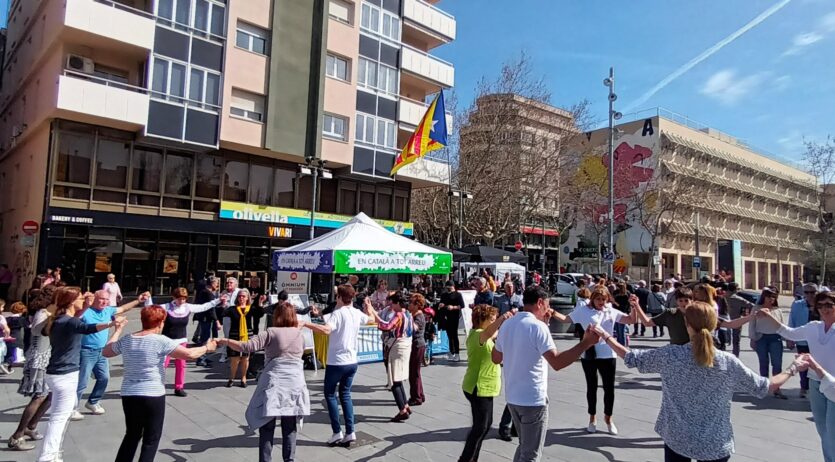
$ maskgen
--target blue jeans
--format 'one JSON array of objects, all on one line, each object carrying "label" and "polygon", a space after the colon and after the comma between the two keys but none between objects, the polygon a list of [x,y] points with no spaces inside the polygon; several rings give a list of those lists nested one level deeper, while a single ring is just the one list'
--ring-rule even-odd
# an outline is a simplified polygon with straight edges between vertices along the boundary
[{"label": "blue jeans", "polygon": [[626,325],[620,323],[616,323],[614,327],[616,339],[621,345],[626,345]]},{"label": "blue jeans", "polygon": [[82,395],[86,388],[91,374],[95,377],[96,381],[92,391],[87,399],[90,404],[97,404],[102,398],[105,392],[110,378],[109,371],[109,364],[108,359],[102,356],[102,349],[81,348],[79,377],[77,391],[78,403],[80,404]]},{"label": "blue jeans", "polygon": [[828,399],[820,392],[820,381],[812,379],[810,383],[809,399],[816,428],[821,440],[822,448],[825,462],[835,462],[835,402]]},{"label": "blue jeans", "polygon": [[772,368],[772,374],[775,376],[782,372],[782,363],[783,345],[782,338],[777,334],[763,334],[756,342],[756,351],[759,361],[759,371],[761,376],[765,377],[769,377],[769,357]]},{"label": "blue jeans", "polygon": [[342,430],[339,421],[339,410],[336,394],[337,384],[339,387],[339,401],[341,403],[346,429],[346,434],[350,434],[354,432],[354,418],[353,407],[351,397],[351,387],[358,365],[353,363],[352,365],[327,365],[326,368],[324,382],[324,392],[332,428],[334,434],[338,433]]},{"label": "blue jeans", "polygon": [[218,334],[217,327],[215,321],[211,320],[202,320],[198,322],[199,330],[199,341],[200,345],[204,345],[210,338],[217,338]]}]

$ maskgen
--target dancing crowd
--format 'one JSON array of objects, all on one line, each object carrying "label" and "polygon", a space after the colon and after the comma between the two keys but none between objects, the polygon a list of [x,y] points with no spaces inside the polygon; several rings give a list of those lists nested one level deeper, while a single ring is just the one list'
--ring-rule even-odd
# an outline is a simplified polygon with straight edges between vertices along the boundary
[{"label": "dancing crowd", "polygon": [[[334,305],[321,316],[317,309],[298,309],[281,293],[276,303],[267,304],[267,296],[255,287],[239,288],[237,279],[227,277],[223,291],[217,278],[209,277],[191,304],[187,288],[174,288],[169,304],[155,304],[148,292],[125,304],[114,277],[94,294],[53,279],[33,288],[15,310],[26,319],[25,358],[18,392],[29,399],[15,432],[7,439],[10,450],[34,450],[34,441],[43,440],[37,461],[63,461],[63,439],[70,421],[85,419],[78,407],[92,377],[95,381],[84,406],[91,416],[106,413],[102,403],[110,375],[109,358],[122,355],[123,375],[120,393],[126,428],[115,461],[154,460],[163,432],[166,408],[165,370],[174,359],[174,396],[186,397],[186,360],[209,365],[209,355],[217,350],[229,365],[228,387],[257,376],[257,384],[244,414],[248,425],[259,433],[258,460],[271,461],[276,427],[280,427],[282,460],[294,461],[297,435],[312,408],[305,373],[305,328],[328,337],[324,381],[324,397],[332,431],[327,445],[349,447],[358,441],[351,388],[358,369],[357,349],[360,327],[372,323],[380,330],[387,384],[397,409],[390,422],[403,422],[426,401],[420,369],[437,320],[449,338],[451,361],[459,361],[458,326],[464,308],[471,308],[472,328],[465,339],[467,368],[460,386],[472,410],[472,424],[458,461],[476,461],[493,423],[493,400],[504,391],[505,403],[497,436],[507,442],[519,437],[513,461],[538,461],[542,454],[549,417],[548,370],[560,371],[579,360],[585,378],[589,433],[598,432],[597,390],[603,383],[603,423],[609,435],[619,434],[614,419],[615,381],[618,358],[642,374],[661,374],[662,399],[655,430],[664,442],[664,461],[727,461],[735,451],[730,406],[735,393],[787,399],[780,388],[796,374],[801,374],[801,396],[809,399],[825,462],[835,462],[835,295],[812,284],[803,285],[802,297],[793,303],[787,321],[777,303],[777,290],[765,287],[755,305],[736,295],[738,287],[701,283],[688,287],[675,280],[649,288],[641,280],[635,289],[599,276],[593,284],[580,280],[574,310],[565,315],[550,308],[550,292],[535,282],[522,289],[519,281],[474,277],[475,303],[468,307],[451,281],[433,309],[423,294],[389,290],[383,279],[370,294],[359,295],[351,283],[335,287]],[[633,336],[645,335],[646,327],[668,329],[670,344],[652,349],[629,349],[629,325]],[[551,322],[569,323],[579,341],[572,348],[558,350],[548,327]],[[759,371],[750,370],[739,359],[740,328],[748,322],[751,345],[759,359]],[[125,333],[127,312],[141,306],[140,328]],[[788,369],[782,368],[783,340],[798,352]],[[187,331],[194,314],[198,321],[197,333],[189,347]],[[6,317],[0,317],[0,332],[11,340]],[[49,416],[43,435],[37,427],[48,410]],[[732,332],[724,343],[717,333],[724,329]],[[722,351],[725,343],[733,343],[732,354]],[[264,358],[250,370],[250,359]]]}]

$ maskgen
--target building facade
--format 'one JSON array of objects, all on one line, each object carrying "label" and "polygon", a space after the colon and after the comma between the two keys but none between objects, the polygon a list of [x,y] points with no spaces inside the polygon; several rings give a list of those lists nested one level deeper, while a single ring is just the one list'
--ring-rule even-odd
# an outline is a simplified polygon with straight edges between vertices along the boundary
[{"label": "building facade", "polygon": [[461,127],[460,159],[463,171],[476,172],[478,178],[508,179],[512,183],[518,183],[519,188],[509,187],[504,195],[497,192],[491,182],[473,181],[474,185],[481,184],[487,187],[474,193],[474,201],[491,201],[495,204],[509,203],[524,210],[520,219],[509,218],[511,222],[520,224],[518,230],[499,241],[496,245],[513,251],[517,241],[522,243],[524,252],[529,256],[529,268],[542,271],[543,263],[547,271],[557,271],[557,255],[560,239],[558,228],[562,179],[559,173],[561,159],[565,149],[579,134],[572,114],[565,110],[515,94],[492,94],[479,97],[465,127]]},{"label": "building facade", "polygon": [[[664,110],[655,110],[653,116],[618,125],[615,143],[615,238],[616,268],[635,277],[654,279],[680,273],[687,278],[708,274],[724,273],[748,289],[757,289],[769,284],[779,285],[783,290],[791,290],[793,282],[803,277],[812,237],[818,226],[817,184],[814,176],[760,153],[733,137]],[[665,186],[676,180],[694,186],[673,200],[682,209],[675,220],[663,220],[653,250],[650,232],[636,220],[636,213],[629,201],[634,192],[649,182],[656,182],[654,194],[664,194]],[[587,181],[608,185],[608,128],[590,132],[575,154],[580,165],[601,167],[585,169],[600,175],[587,175]],[[563,249],[565,261],[571,260],[573,270],[595,271],[598,263],[596,230],[587,223],[582,223],[573,230],[571,239]],[[598,221],[606,222],[608,204],[601,204]],[[606,241],[609,235],[604,233],[601,240]]]},{"label": "building facade", "polygon": [[[454,66],[430,55],[428,51],[455,39],[455,19],[422,0],[15,0],[11,3],[0,93],[0,179],[5,197],[0,208],[0,259],[16,271],[13,293],[20,293],[40,270],[61,266],[65,278],[85,289],[99,287],[109,271],[115,273],[126,294],[151,289],[155,294],[195,282],[207,269],[268,283],[271,251],[307,240],[314,202],[317,234],[329,231],[362,211],[394,231],[410,236],[409,199],[413,188],[449,183],[446,163],[431,158],[402,170],[394,180],[388,176],[397,148],[403,145],[432,95],[454,84]],[[306,164],[319,169],[317,188]],[[21,226],[29,221],[40,225],[34,234]]]}]

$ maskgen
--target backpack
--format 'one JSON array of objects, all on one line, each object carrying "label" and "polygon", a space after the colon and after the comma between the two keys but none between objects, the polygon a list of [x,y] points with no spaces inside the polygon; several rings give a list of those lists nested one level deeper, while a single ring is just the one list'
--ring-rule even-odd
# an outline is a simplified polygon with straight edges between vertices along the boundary
[{"label": "backpack", "polygon": [[427,343],[431,343],[435,340],[437,333],[437,327],[435,323],[431,320],[427,320],[424,331],[424,338]]}]

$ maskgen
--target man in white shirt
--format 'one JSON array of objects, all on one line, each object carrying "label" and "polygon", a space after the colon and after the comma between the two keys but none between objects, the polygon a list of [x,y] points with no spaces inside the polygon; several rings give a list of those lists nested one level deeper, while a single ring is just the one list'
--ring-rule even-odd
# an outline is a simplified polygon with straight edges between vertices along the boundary
[{"label": "man in white shirt", "polygon": [[539,462],[544,443],[548,418],[547,370],[546,362],[556,371],[567,367],[579,358],[583,352],[599,341],[599,336],[591,329],[587,329],[582,341],[570,349],[559,353],[549,331],[548,324],[553,312],[549,307],[549,293],[537,284],[527,287],[523,295],[523,311],[504,322],[499,332],[492,354],[492,361],[496,364],[503,364],[503,372],[505,395],[513,422],[519,434],[519,445],[513,458],[514,462]]}]

